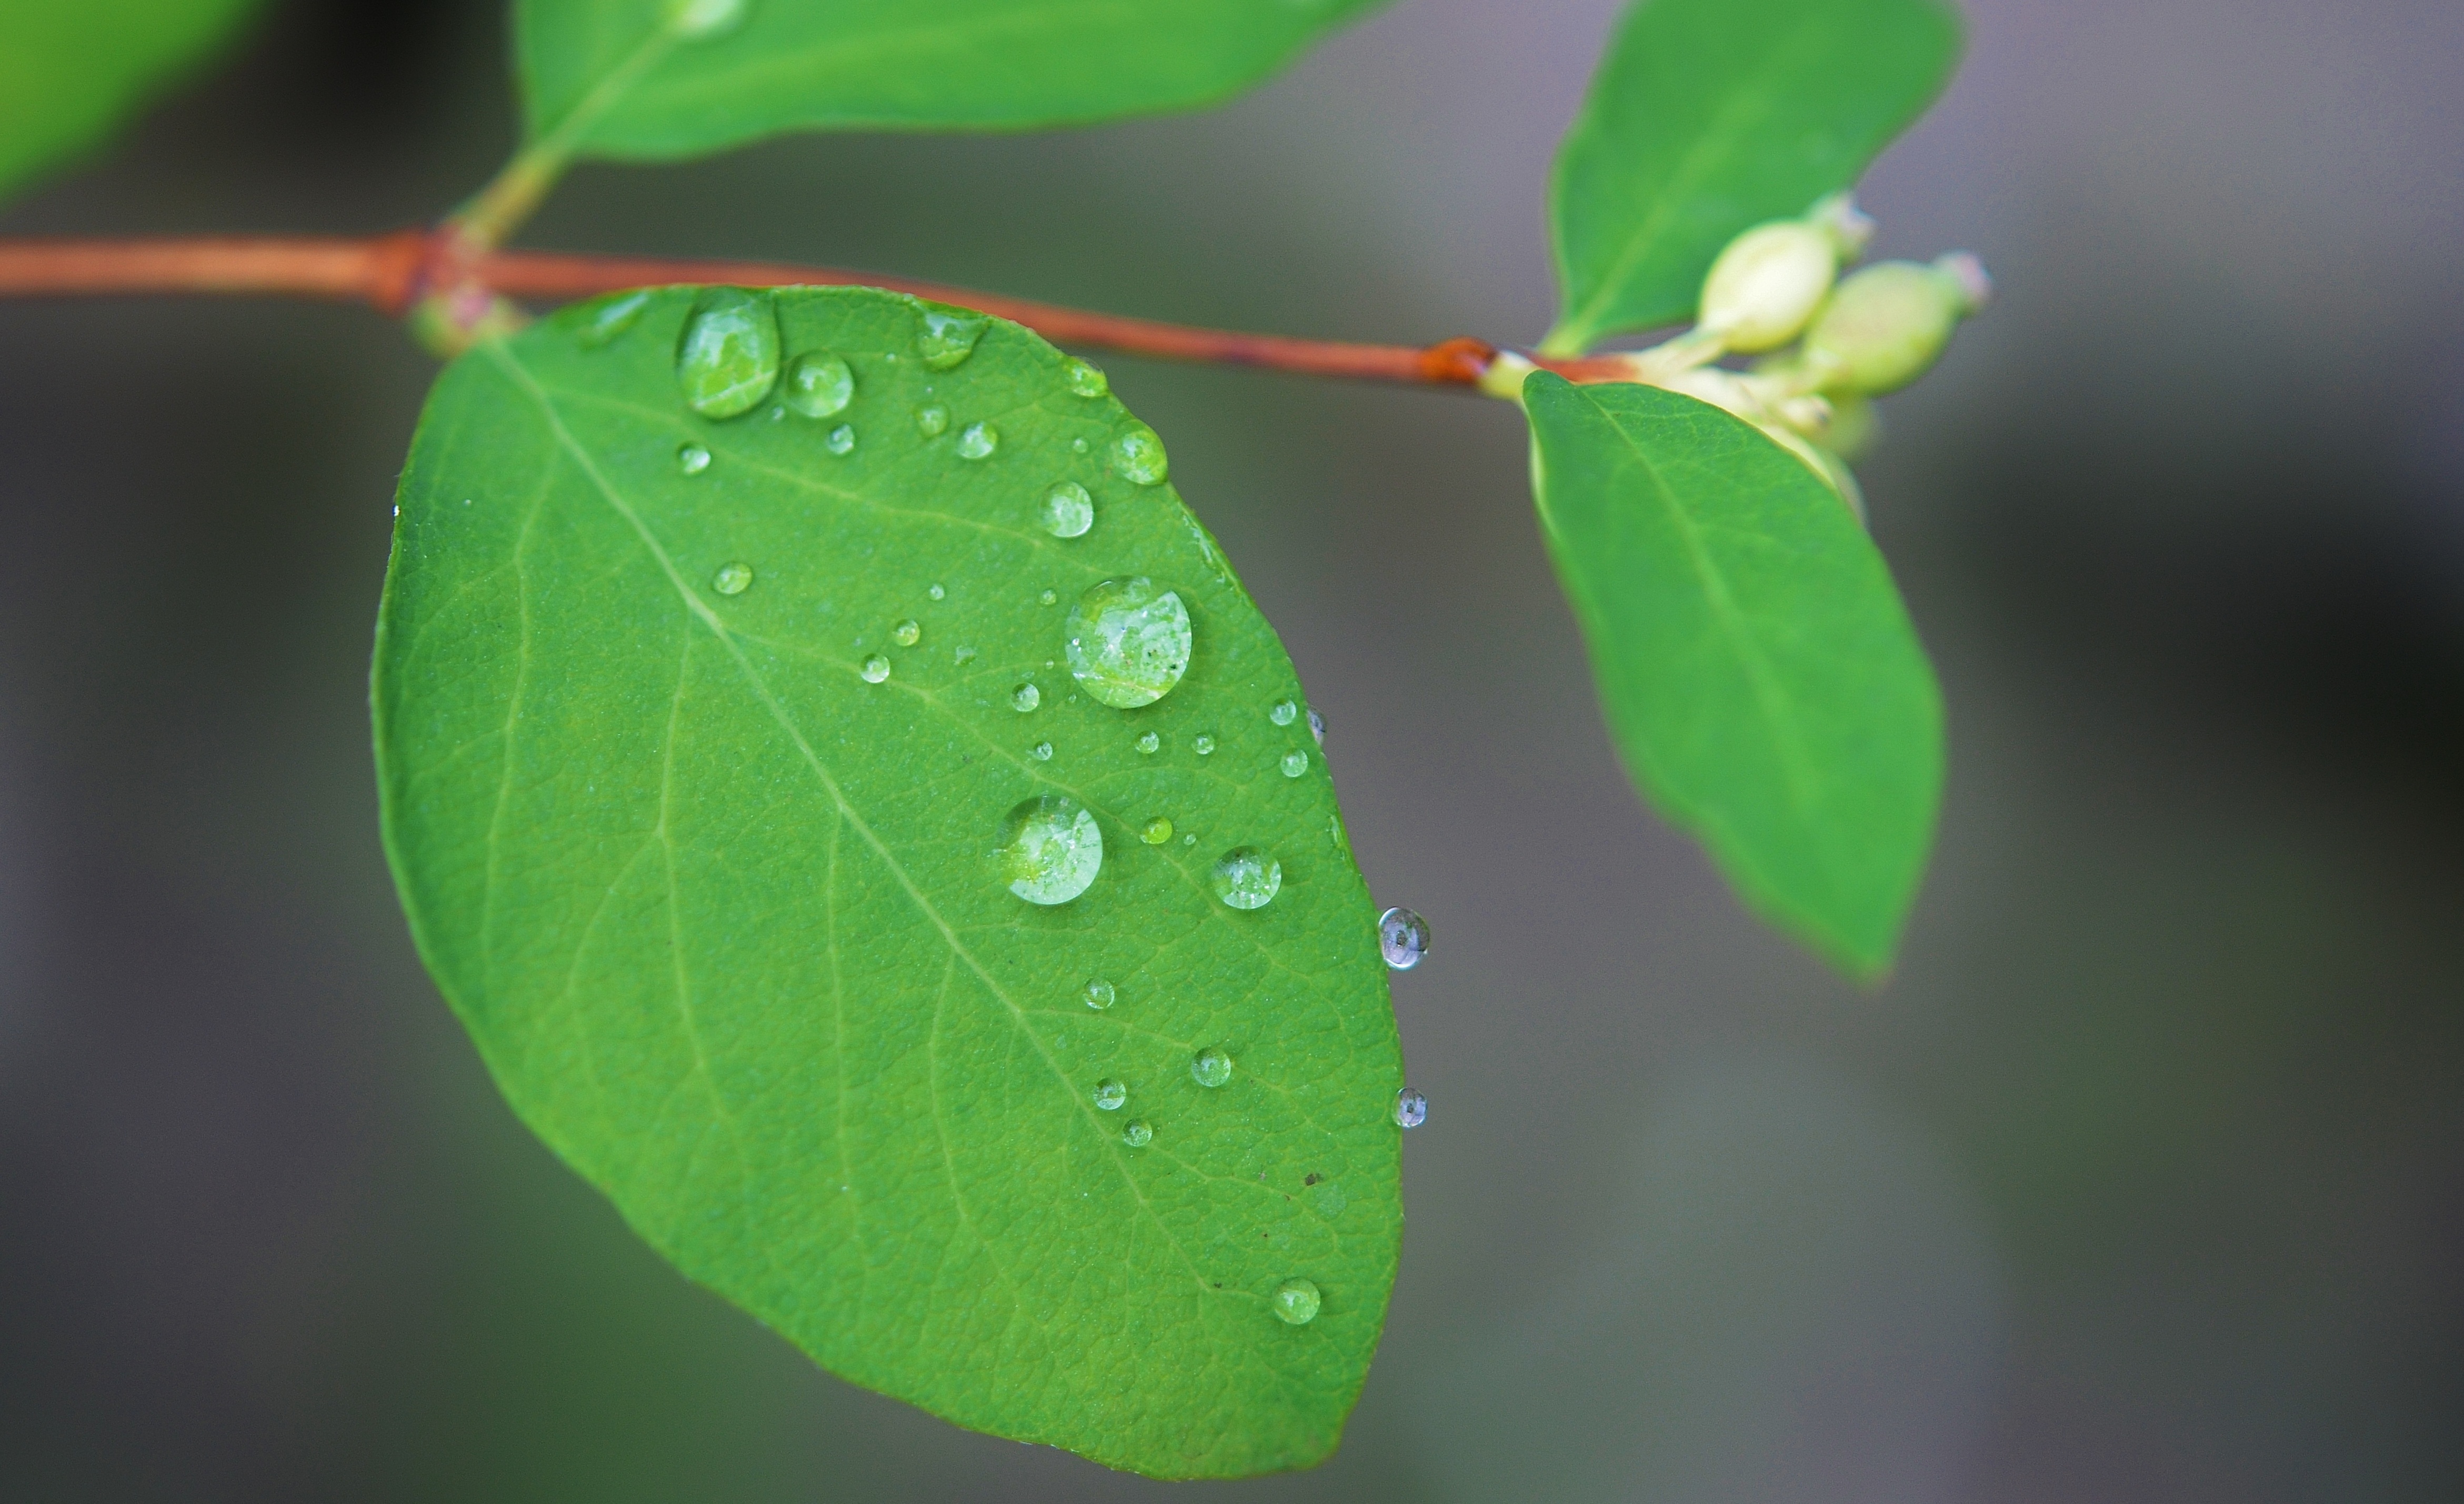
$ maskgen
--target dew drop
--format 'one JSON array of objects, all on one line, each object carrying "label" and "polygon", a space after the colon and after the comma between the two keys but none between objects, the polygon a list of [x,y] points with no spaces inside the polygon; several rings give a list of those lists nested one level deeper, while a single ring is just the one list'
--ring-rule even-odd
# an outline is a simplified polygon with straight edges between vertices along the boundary
[{"label": "dew drop", "polygon": [[917,340],[917,350],[925,368],[935,371],[948,369],[965,362],[972,354],[986,326],[986,319],[957,312],[927,309]]},{"label": "dew drop", "polygon": [[1284,754],[1280,761],[1281,771],[1287,778],[1295,779],[1304,775],[1308,770],[1309,759],[1307,752],[1299,749],[1294,749]]},{"label": "dew drop", "polygon": [[1276,702],[1269,708],[1268,715],[1270,721],[1277,726],[1287,726],[1293,722],[1297,715],[1297,707],[1293,701],[1287,698]]},{"label": "dew drop", "polygon": [[1106,1078],[1098,1083],[1092,1095],[1094,1105],[1101,1111],[1114,1111],[1126,1104],[1128,1090],[1125,1084],[1115,1078]]},{"label": "dew drop", "polygon": [[1211,755],[1216,749],[1216,740],[1212,735],[1200,734],[1193,739],[1193,748],[1197,755],[1202,757]]},{"label": "dew drop", "polygon": [[1189,664],[1193,642],[1188,611],[1176,592],[1157,588],[1148,578],[1142,576],[1098,582],[1082,595],[1067,618],[1066,646],[1070,674],[1094,700],[1117,708],[1134,708],[1157,701],[1179,682]]},{"label": "dew drop", "polygon": [[717,569],[713,579],[713,588],[721,596],[734,596],[742,593],[754,580],[754,570],[749,564],[738,562],[726,564]]},{"label": "dew drop", "polygon": [[891,666],[886,657],[876,654],[866,657],[860,668],[860,675],[867,683],[879,684],[891,677]]},{"label": "dew drop", "polygon": [[1313,709],[1307,711],[1307,720],[1316,744],[1322,748],[1327,734],[1327,722],[1322,714]]},{"label": "dew drop", "polygon": [[1039,762],[1050,760],[1054,752],[1052,742],[1045,741],[1038,743],[1028,749],[1028,757]]},{"label": "dew drop", "polygon": [[1183,835],[1182,841],[1185,847],[1194,847],[1197,841],[1197,836],[1193,833]]},{"label": "dew drop", "polygon": [[994,453],[1000,443],[1000,431],[990,423],[978,422],[969,424],[961,432],[956,447],[960,457],[971,460],[980,460]]},{"label": "dew drop", "polygon": [[715,287],[702,291],[680,334],[675,364],[677,381],[689,407],[708,418],[722,419],[741,414],[759,404],[776,385],[780,373],[781,342],[775,306],[769,298],[734,288]]},{"label": "dew drop", "polygon": [[1227,852],[1215,865],[1210,880],[1214,892],[1226,905],[1239,910],[1255,910],[1265,906],[1277,895],[1283,878],[1279,862],[1253,848],[1243,847]]},{"label": "dew drop", "polygon": [[1092,813],[1066,797],[1046,795],[1023,801],[1005,815],[995,855],[998,873],[1012,894],[1038,905],[1055,905],[1074,899],[1091,885],[1100,870],[1103,855],[1101,830]]},{"label": "dew drop", "polygon": [[1095,515],[1091,497],[1084,487],[1072,481],[1064,480],[1056,483],[1047,490],[1043,498],[1041,520],[1045,528],[1055,537],[1071,539],[1083,536],[1091,528]]},{"label": "dew drop", "polygon": [[1109,390],[1108,379],[1103,371],[1082,359],[1070,358],[1064,366],[1065,379],[1069,390],[1080,397],[1094,398],[1106,395]]},{"label": "dew drop", "polygon": [[1116,987],[1108,981],[1097,979],[1087,983],[1083,990],[1084,1000],[1090,1008],[1101,1010],[1112,1006],[1117,997]]},{"label": "dew drop", "polygon": [[977,656],[979,652],[971,646],[962,644],[954,648],[953,660],[956,665],[963,665]]},{"label": "dew drop", "polygon": [[1220,1088],[1228,1082],[1233,1073],[1233,1060],[1229,1053],[1218,1047],[1209,1047],[1198,1052],[1192,1061],[1191,1073],[1199,1085],[1209,1088]]},{"label": "dew drop", "polygon": [[724,34],[741,25],[750,8],[750,0],[669,0],[665,10],[665,22],[671,33],[682,39],[698,40]]},{"label": "dew drop", "polygon": [[680,447],[676,453],[679,470],[686,476],[697,476],[708,470],[712,462],[711,453],[703,446],[689,443]]},{"label": "dew drop", "polygon": [[1394,970],[1408,970],[1418,965],[1427,955],[1431,940],[1430,927],[1422,917],[1408,908],[1391,907],[1379,917],[1378,925],[1380,950],[1387,964]]},{"label": "dew drop", "polygon": [[825,441],[825,446],[831,454],[843,456],[851,453],[857,446],[857,432],[851,425],[842,424],[830,431]]},{"label": "dew drop", "polygon": [[927,592],[930,599],[936,602],[944,599],[946,594],[944,586],[937,583],[931,585]]},{"label": "dew drop", "polygon": [[911,618],[898,623],[891,629],[891,637],[895,644],[904,647],[914,647],[920,640],[921,632],[920,624]]},{"label": "dew drop", "polygon": [[1145,1121],[1133,1119],[1124,1125],[1121,1137],[1126,1145],[1134,1148],[1144,1147],[1153,1140],[1153,1131]]},{"label": "dew drop", "polygon": [[1136,750],[1143,754],[1153,754],[1159,750],[1161,742],[1159,735],[1152,730],[1141,735],[1134,743]]},{"label": "dew drop", "polygon": [[1038,598],[1041,605],[1048,607],[1057,604],[1058,600],[1057,590],[1046,588],[1041,592]]},{"label": "dew drop", "polygon": [[1426,1119],[1427,1100],[1423,1095],[1406,1086],[1397,1094],[1393,1114],[1395,1121],[1401,1127],[1407,1129],[1419,1126]]},{"label": "dew drop", "polygon": [[584,348],[604,348],[630,330],[648,306],[652,295],[646,289],[602,299],[587,306],[581,316],[576,341]]},{"label": "dew drop", "polygon": [[1150,486],[1162,482],[1168,476],[1168,459],[1162,442],[1152,430],[1141,425],[1129,429],[1113,440],[1112,449],[1113,465],[1123,476],[1141,486]]},{"label": "dew drop", "polygon": [[1022,682],[1013,689],[1011,699],[1014,709],[1021,713],[1028,713],[1037,709],[1041,701],[1040,689],[1031,682]]},{"label": "dew drop", "polygon": [[1318,1316],[1322,1300],[1318,1288],[1309,1279],[1295,1277],[1287,1279],[1277,1286],[1268,1302],[1275,1315],[1286,1323],[1295,1326],[1307,1325]]},{"label": "dew drop", "polygon": [[930,404],[918,408],[915,413],[915,421],[919,433],[929,439],[937,436],[946,431],[949,421],[949,414],[946,408],[936,404]]},{"label": "dew drop", "polygon": [[1071,447],[1074,453],[1081,454],[1089,453],[1089,446],[1085,437],[1079,437],[1072,440]]},{"label": "dew drop", "polygon": [[1156,816],[1148,821],[1141,829],[1141,838],[1146,844],[1158,846],[1168,843],[1176,831],[1173,823],[1168,817]]},{"label": "dew drop", "polygon": [[843,411],[852,400],[855,378],[847,361],[837,356],[822,352],[798,356],[787,367],[782,400],[786,408],[810,418],[829,417]]}]

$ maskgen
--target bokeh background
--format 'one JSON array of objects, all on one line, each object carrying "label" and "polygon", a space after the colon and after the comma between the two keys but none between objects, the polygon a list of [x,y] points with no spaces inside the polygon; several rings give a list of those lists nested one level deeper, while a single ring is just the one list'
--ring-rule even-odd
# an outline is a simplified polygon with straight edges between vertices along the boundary
[{"label": "bokeh background", "polygon": [[[1953,756],[1940,851],[1894,981],[1860,993],[1743,917],[1693,847],[1640,809],[1617,770],[1529,516],[1519,417],[1503,404],[1110,359],[1115,389],[1170,439],[1176,482],[1218,533],[1301,666],[1373,890],[1431,916],[1435,956],[1394,989],[1414,1079],[1434,1105],[1406,1146],[1410,1231],[1389,1330],[1341,1454],[1317,1471],[1197,1491],[1250,1498],[1875,1502],[2444,1500],[2464,1496],[2464,10],[2445,0],[1970,0],[1972,53],[1950,96],[1867,180],[1883,254],[1983,253],[2005,295],[1912,394],[1865,474],[1876,526],[1946,680]],[[661,1264],[511,1118],[412,955],[376,844],[363,681],[394,478],[432,365],[365,310],[266,301],[0,304],[0,1495],[12,1500],[1152,1499],[1167,1488],[969,1432],[840,1382]],[[535,244],[828,260],[1186,321],[1381,340],[1535,339],[1552,308],[1540,194],[1615,0],[1404,0],[1222,112],[1022,139],[808,137],[683,167],[580,170],[527,237]],[[279,0],[231,55],[90,165],[0,211],[0,233],[385,230],[433,213],[493,168],[511,132],[496,7]]]}]

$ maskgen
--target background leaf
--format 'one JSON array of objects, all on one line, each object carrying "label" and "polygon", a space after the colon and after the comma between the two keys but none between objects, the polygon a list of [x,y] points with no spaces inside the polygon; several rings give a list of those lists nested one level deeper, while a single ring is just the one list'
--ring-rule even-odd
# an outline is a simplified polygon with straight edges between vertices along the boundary
[{"label": "background leaf", "polygon": [[1553,165],[1549,209],[1565,308],[1542,349],[1572,354],[1611,334],[1688,320],[1710,264],[1729,238],[1757,222],[1800,212],[1823,194],[1850,186],[1882,146],[1917,117],[1948,79],[1960,46],[1957,17],[1939,0],[1638,0],[1620,23]]},{"label": "background leaf", "polygon": [[747,0],[741,23],[687,39],[667,23],[668,0],[520,0],[516,51],[530,135],[557,135],[584,155],[636,159],[688,158],[792,129],[1023,129],[1079,123],[1212,103],[1266,76],[1325,32],[1365,11],[1379,0]]},{"label": "background leaf", "polygon": [[1539,516],[1558,572],[1586,634],[1606,716],[1631,773],[1656,809],[1697,834],[1749,904],[1856,974],[1872,977],[1887,965],[1929,849],[1943,775],[1941,705],[1933,676],[1879,552],[1840,500],[1796,460],[1737,418],[1693,399],[1641,385],[1573,385],[1543,372],[1526,386]]},{"label": "background leaf", "polygon": [[151,91],[198,60],[253,8],[253,0],[0,0],[0,196],[11,192],[40,171],[97,145]]},{"label": "background leaf", "polygon": [[[422,952],[517,1113],[668,1256],[843,1375],[963,1424],[1158,1475],[1228,1475],[1306,1465],[1331,1450],[1378,1336],[1397,1254],[1400,1058],[1370,906],[1305,719],[1269,714],[1299,688],[1278,641],[1171,488],[1123,478],[1116,440],[1148,435],[1086,368],[1018,327],[992,321],[962,364],[928,369],[925,305],[876,290],[792,290],[773,297],[788,355],[835,353],[854,373],[850,405],[815,419],[772,400],[723,422],[687,409],[672,364],[693,289],[669,289],[578,309],[456,361],[430,397],[405,477],[373,693],[387,845]],[[1063,661],[1069,605],[1099,580],[1146,575],[1185,602],[1197,643],[1181,683],[1150,707],[1116,711],[1082,696]],[[1011,896],[991,855],[1007,811],[1039,794],[1077,800],[1101,823],[1102,872],[1075,901],[1041,908]],[[1238,913],[1209,892],[1218,855],[1253,846],[1281,862],[1281,891],[1264,908]],[[1066,478],[1091,494],[1092,529],[1064,540],[1040,524],[1045,489]],[[1298,1274],[1324,1294],[1315,1321],[1287,1326],[1266,1306],[1280,1280]],[[1230,1083],[1203,1089],[1190,1068],[1202,1047],[1232,1053]],[[1107,1078],[1126,1084],[1126,1107],[1101,1112],[1089,1095]],[[1117,996],[1100,1012],[1085,997],[1098,979]]]}]

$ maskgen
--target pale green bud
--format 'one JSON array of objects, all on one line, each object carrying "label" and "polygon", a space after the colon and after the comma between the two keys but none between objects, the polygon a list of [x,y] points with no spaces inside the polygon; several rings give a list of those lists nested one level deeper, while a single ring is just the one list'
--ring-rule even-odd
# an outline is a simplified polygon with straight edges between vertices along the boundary
[{"label": "pale green bud", "polygon": [[1770,222],[1746,231],[1725,249],[1705,278],[1697,322],[1705,333],[1718,336],[1727,350],[1748,354],[1775,349],[1798,336],[1829,293],[1842,262],[1854,258],[1871,232],[1872,225],[1843,193],[1821,200],[1802,218]]},{"label": "pale green bud", "polygon": [[1985,306],[1991,286],[1976,257],[1957,253],[1929,265],[1890,261],[1863,269],[1841,282],[1806,336],[1805,365],[1823,389],[1868,395],[1881,395],[1907,386],[1936,362],[1959,321]]}]

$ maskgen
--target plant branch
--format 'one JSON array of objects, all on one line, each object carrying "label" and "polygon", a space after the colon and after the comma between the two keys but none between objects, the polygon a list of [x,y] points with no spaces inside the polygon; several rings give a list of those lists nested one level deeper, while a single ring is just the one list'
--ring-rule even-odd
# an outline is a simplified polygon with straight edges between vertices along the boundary
[{"label": "plant branch", "polygon": [[[192,293],[320,297],[366,303],[400,318],[422,298],[461,285],[509,297],[559,302],[633,287],[683,283],[718,283],[742,286],[852,285],[881,287],[1016,321],[1059,344],[1173,360],[1256,367],[1313,376],[1473,388],[1500,355],[1496,345],[1469,338],[1421,347],[1320,341],[1203,328],[1088,311],[936,283],[828,267],[729,260],[688,260],[561,253],[483,251],[475,255],[448,232],[412,231],[368,239],[263,237],[119,240],[0,240],[0,297]],[[1534,364],[1576,381],[1633,380],[1630,364],[1613,357],[1534,359]]]}]

